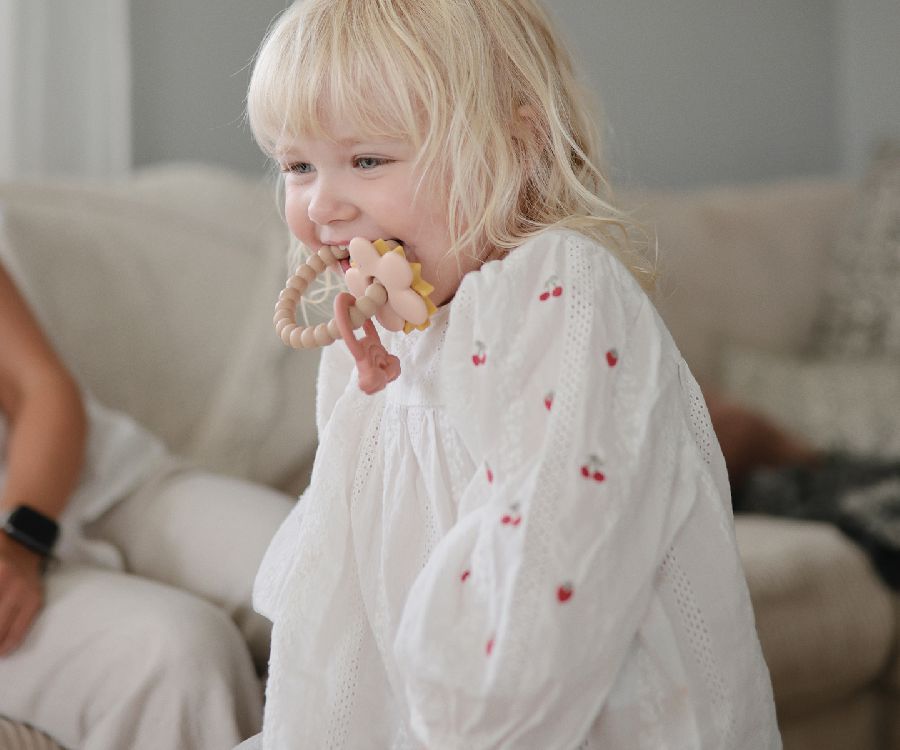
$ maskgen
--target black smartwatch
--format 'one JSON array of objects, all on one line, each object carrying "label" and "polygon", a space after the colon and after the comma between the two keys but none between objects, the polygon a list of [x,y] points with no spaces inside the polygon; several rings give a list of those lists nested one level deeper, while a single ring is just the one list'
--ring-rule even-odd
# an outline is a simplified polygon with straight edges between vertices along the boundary
[{"label": "black smartwatch", "polygon": [[51,558],[54,547],[59,535],[59,526],[55,520],[26,505],[20,505],[10,512],[3,523],[2,530],[7,536],[34,552],[45,558]]}]

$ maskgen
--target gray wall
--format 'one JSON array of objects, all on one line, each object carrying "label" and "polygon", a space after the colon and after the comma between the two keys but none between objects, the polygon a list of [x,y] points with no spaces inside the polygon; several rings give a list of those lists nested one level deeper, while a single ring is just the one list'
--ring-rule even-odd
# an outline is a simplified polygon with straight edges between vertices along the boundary
[{"label": "gray wall", "polygon": [[840,62],[838,69],[838,126],[842,145],[841,168],[849,174],[858,175],[863,171],[873,146],[883,138],[900,136],[900,0],[840,0],[838,4],[837,27]]},{"label": "gray wall", "polygon": [[[599,94],[609,126],[608,159],[616,182],[675,187],[772,179],[786,176],[859,172],[874,136],[900,133],[900,88],[894,82],[900,68],[900,1],[888,0],[681,0],[677,3],[642,0],[558,0],[546,3],[560,22],[591,88]],[[266,165],[241,121],[249,62],[270,21],[288,0],[133,0],[132,31],[134,54],[134,153],[137,166],[172,159],[205,160],[260,174]]]},{"label": "gray wall", "polygon": [[169,160],[188,160],[214,162],[249,172],[262,172],[266,161],[254,144],[242,119],[251,60],[272,19],[286,4],[286,0],[131,0],[131,30],[133,53],[133,153],[136,166]]}]

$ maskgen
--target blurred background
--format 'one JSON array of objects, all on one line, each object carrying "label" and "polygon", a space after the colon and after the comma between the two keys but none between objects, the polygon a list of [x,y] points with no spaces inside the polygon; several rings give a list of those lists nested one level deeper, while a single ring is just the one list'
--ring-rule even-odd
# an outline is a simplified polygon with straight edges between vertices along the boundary
[{"label": "blurred background", "polygon": [[[608,159],[615,182],[656,187],[687,187],[766,180],[787,176],[860,174],[875,140],[900,133],[900,4],[895,0],[689,0],[666,4],[653,0],[555,0],[552,11],[564,29],[592,91],[599,95],[608,127]],[[266,167],[241,119],[251,57],[270,22],[287,0],[131,0],[0,0],[0,178],[58,174],[105,176],[164,161],[199,160],[258,174]]]}]

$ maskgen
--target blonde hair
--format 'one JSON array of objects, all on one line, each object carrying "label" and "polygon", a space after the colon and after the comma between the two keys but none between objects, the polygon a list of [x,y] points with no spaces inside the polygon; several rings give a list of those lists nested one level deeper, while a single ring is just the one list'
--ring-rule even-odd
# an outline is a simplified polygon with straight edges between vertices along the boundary
[{"label": "blonde hair", "polygon": [[277,158],[280,144],[302,135],[327,136],[328,122],[348,120],[369,136],[408,138],[417,150],[422,177],[445,190],[454,253],[475,251],[490,246],[504,253],[551,226],[566,226],[577,230],[613,249],[646,289],[653,286],[654,270],[636,239],[637,224],[612,204],[610,187],[600,166],[600,137],[587,95],[576,80],[569,57],[542,8],[530,0],[299,0],[278,18],[260,48],[250,82],[247,105],[250,126],[260,148]]}]

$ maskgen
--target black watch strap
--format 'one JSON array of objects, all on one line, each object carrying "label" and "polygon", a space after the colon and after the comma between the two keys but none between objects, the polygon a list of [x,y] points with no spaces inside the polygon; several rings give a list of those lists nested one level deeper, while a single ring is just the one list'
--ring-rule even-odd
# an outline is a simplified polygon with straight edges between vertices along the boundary
[{"label": "black watch strap", "polygon": [[45,557],[50,557],[59,535],[59,527],[56,521],[31,507],[26,505],[21,505],[10,511],[3,524],[2,529],[9,537],[32,551]]}]

